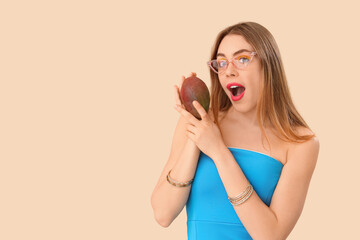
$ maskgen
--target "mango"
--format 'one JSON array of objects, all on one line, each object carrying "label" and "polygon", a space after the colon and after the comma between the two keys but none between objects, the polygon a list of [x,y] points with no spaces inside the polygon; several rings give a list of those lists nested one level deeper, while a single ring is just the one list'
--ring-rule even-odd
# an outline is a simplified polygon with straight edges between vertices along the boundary
[{"label": "mango", "polygon": [[210,94],[209,90],[204,82],[199,78],[195,76],[192,76],[185,79],[184,80],[181,87],[180,94],[180,98],[186,110],[199,120],[201,120],[201,117],[192,103],[194,100],[198,101],[205,110],[207,112],[208,112],[210,103]]}]

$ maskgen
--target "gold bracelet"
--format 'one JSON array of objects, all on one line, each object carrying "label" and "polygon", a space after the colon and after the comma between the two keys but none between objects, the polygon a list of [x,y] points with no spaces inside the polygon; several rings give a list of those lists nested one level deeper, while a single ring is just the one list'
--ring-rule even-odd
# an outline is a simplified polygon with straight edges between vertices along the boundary
[{"label": "gold bracelet", "polygon": [[253,188],[251,184],[249,184],[249,185],[246,189],[245,191],[244,191],[240,194],[234,198],[232,198],[228,196],[228,200],[229,199],[231,204],[234,205],[239,205],[246,201],[251,195],[253,192]]},{"label": "gold bracelet", "polygon": [[251,196],[253,192],[253,187],[248,194],[243,198],[240,200],[235,202],[231,202],[232,205],[239,205],[243,203]]},{"label": "gold bracelet", "polygon": [[183,182],[179,182],[171,178],[170,175],[171,169],[167,175],[167,181],[172,185],[178,187],[185,187],[191,185],[191,183],[192,183],[194,179],[189,180],[191,181]]},{"label": "gold bracelet", "polygon": [[232,198],[228,196],[228,199],[231,201],[235,201],[242,198],[250,191],[251,185],[249,184],[247,188],[240,194],[233,198]]}]

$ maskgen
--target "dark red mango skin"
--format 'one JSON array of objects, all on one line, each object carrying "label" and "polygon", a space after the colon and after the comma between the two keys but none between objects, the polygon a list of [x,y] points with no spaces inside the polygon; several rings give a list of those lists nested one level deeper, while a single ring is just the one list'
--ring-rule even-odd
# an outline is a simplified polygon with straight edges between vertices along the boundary
[{"label": "dark red mango skin", "polygon": [[207,112],[208,112],[210,103],[210,95],[209,90],[204,82],[200,79],[194,76],[193,76],[186,78],[183,83],[180,92],[180,96],[182,103],[185,107],[186,110],[199,120],[201,120],[201,117],[192,103],[195,100],[199,102],[205,110]]}]

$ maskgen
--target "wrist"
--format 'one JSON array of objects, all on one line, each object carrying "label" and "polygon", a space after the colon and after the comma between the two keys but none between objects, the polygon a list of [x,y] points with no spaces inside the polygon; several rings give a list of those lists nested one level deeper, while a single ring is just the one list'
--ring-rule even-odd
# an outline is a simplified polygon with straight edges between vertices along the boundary
[{"label": "wrist", "polygon": [[216,151],[211,158],[212,158],[215,163],[222,161],[222,160],[229,150],[228,149],[224,143],[221,143],[217,149]]},{"label": "wrist", "polygon": [[192,148],[194,150],[198,149],[198,146],[195,144],[197,143],[195,143],[189,138],[187,138],[186,144]]}]

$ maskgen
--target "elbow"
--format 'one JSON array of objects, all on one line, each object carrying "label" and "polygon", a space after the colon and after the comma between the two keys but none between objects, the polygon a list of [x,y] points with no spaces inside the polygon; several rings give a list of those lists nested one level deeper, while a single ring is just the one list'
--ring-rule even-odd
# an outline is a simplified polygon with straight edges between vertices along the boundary
[{"label": "elbow", "polygon": [[159,225],[165,228],[169,227],[171,223],[172,222],[170,222],[165,219],[157,218],[155,217],[156,220]]},{"label": "elbow", "polygon": [[163,214],[159,214],[159,211],[156,211],[154,205],[152,201],[151,200],[151,205],[153,209],[154,217],[157,223],[161,226],[165,228],[169,227],[171,223],[172,222],[167,219],[169,218],[164,217]]},{"label": "elbow", "polygon": [[165,228],[169,227],[171,223],[171,221],[169,221],[169,219],[162,216],[158,216],[160,215],[155,213],[157,212],[154,212],[154,217],[157,223],[161,226]]}]

